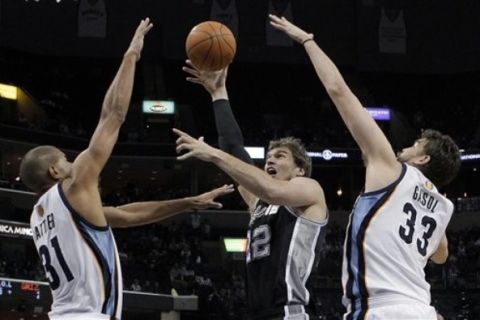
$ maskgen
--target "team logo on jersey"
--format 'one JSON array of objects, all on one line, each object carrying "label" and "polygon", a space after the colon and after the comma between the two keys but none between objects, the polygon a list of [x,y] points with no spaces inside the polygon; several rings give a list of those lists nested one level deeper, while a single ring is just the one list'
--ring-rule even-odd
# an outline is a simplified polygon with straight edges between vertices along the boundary
[{"label": "team logo on jersey", "polygon": [[429,190],[433,190],[434,186],[430,181],[426,181],[425,183],[425,187]]},{"label": "team logo on jersey", "polygon": [[250,225],[257,219],[263,216],[272,215],[277,213],[280,207],[279,205],[270,205],[267,207],[261,206],[257,206],[251,216]]}]

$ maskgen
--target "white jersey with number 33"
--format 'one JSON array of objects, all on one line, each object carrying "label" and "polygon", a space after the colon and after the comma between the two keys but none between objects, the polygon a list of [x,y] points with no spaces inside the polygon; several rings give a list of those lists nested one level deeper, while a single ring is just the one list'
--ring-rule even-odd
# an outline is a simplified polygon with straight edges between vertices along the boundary
[{"label": "white jersey with number 33", "polygon": [[399,179],[386,188],[373,192],[361,194],[358,198],[351,214],[345,241],[342,280],[344,291],[344,303],[347,307],[346,319],[368,319],[368,309],[388,305],[410,303],[424,305],[428,308],[430,304],[430,286],[425,279],[424,268],[430,256],[436,251],[453,212],[453,204],[437,191],[436,187],[416,168],[402,163],[402,173]]},{"label": "white jersey with number 33", "polygon": [[122,304],[122,277],[116,245],[110,227],[98,227],[91,224],[81,217],[69,204],[60,183],[51,188],[40,197],[33,210],[30,221],[34,241],[45,270],[52,291],[53,303],[49,317],[54,320],[59,319],[108,319],[115,318],[120,319]]}]

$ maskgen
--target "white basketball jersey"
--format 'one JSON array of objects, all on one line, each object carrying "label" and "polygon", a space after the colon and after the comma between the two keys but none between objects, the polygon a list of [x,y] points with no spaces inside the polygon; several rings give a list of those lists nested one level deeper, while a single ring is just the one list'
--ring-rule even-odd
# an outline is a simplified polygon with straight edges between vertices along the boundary
[{"label": "white basketball jersey", "polygon": [[434,185],[416,168],[402,163],[402,174],[398,180],[389,186],[378,191],[360,194],[351,213],[345,241],[342,276],[342,281],[344,292],[343,302],[347,309],[346,319],[364,319],[368,309],[383,305],[412,303],[430,305],[430,286],[425,279],[424,268],[430,256],[436,251],[453,212],[453,204],[438,192]]},{"label": "white basketball jersey", "polygon": [[81,217],[71,206],[65,196],[61,184],[57,184],[42,195],[34,207],[30,220],[34,242],[45,270],[51,288],[53,299],[52,307],[49,315],[50,319],[120,319],[122,307],[122,278],[120,264],[117,250],[112,231],[109,227],[98,227],[91,224]]}]

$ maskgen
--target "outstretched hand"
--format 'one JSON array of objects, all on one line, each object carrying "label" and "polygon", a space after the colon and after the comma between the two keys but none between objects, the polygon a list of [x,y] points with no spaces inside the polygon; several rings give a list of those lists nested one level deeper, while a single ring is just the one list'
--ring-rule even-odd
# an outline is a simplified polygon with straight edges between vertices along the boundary
[{"label": "outstretched hand", "polygon": [[190,60],[186,60],[187,65],[181,69],[192,76],[185,79],[190,82],[202,85],[209,93],[213,96],[221,91],[226,92],[226,80],[228,72],[228,66],[223,69],[216,71],[204,71],[200,70],[193,65]]},{"label": "outstretched hand", "polygon": [[210,162],[214,158],[215,154],[218,150],[205,143],[203,137],[196,139],[184,132],[173,127],[172,131],[180,137],[176,141],[176,151],[179,155],[182,151],[188,151],[185,153],[177,157],[178,160],[185,160],[189,158],[194,157],[204,161]]},{"label": "outstretched hand", "polygon": [[150,21],[150,20],[151,19],[147,18],[143,20],[142,20],[137,28],[135,33],[132,39],[129,47],[127,51],[127,53],[132,53],[136,55],[136,60],[137,62],[140,58],[144,43],[144,38],[147,33],[152,29],[153,25]]},{"label": "outstretched hand", "polygon": [[196,209],[221,208],[224,206],[220,203],[215,201],[216,198],[231,193],[235,190],[233,184],[226,185],[226,184],[221,187],[212,190],[194,197],[194,204],[193,208]]},{"label": "outstretched hand", "polygon": [[274,28],[283,32],[295,41],[302,44],[308,40],[312,40],[314,36],[312,33],[308,33],[302,29],[295,25],[289,21],[284,17],[279,17],[269,13],[270,23]]}]

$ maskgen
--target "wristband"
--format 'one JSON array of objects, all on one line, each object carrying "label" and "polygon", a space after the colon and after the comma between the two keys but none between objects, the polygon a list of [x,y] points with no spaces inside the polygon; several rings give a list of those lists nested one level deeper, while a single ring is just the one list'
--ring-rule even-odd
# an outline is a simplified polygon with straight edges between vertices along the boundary
[{"label": "wristband", "polygon": [[302,42],[302,46],[306,44],[304,43],[310,42],[308,41],[313,41],[313,38],[309,38],[303,41]]}]

